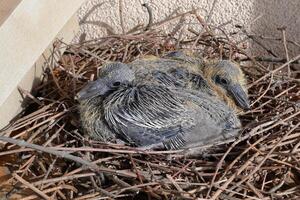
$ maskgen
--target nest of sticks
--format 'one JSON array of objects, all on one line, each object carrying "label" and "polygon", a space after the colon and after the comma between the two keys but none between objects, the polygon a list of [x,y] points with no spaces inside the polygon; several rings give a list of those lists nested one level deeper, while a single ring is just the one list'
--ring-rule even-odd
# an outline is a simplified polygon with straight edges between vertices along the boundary
[{"label": "nest of sticks", "polygon": [[[19,88],[27,102],[27,107],[0,135],[10,136],[0,138],[3,142],[0,153],[1,165],[7,167],[11,173],[1,177],[1,193],[10,199],[75,199],[79,200],[92,199],[228,199],[300,199],[300,160],[299,75],[293,70],[293,66],[298,64],[299,56],[289,59],[251,57],[247,52],[246,40],[256,41],[254,35],[246,37],[242,42],[234,39],[238,34],[246,30],[239,26],[240,31],[234,33],[223,30],[231,22],[215,27],[209,26],[196,12],[184,13],[196,18],[203,29],[200,33],[189,28],[190,36],[183,38],[178,27],[170,34],[161,33],[158,28],[169,20],[147,26],[146,29],[138,28],[126,34],[109,36],[95,40],[69,45],[56,41],[52,55],[46,60],[43,82],[34,89],[35,96]],[[249,95],[252,103],[252,109],[243,113],[240,117],[244,127],[239,138],[204,147],[204,153],[192,157],[186,156],[182,150],[174,151],[142,151],[135,148],[116,144],[104,144],[85,137],[80,126],[77,103],[74,99],[75,94],[90,80],[96,78],[98,67],[109,61],[129,62],[146,55],[155,55],[160,56],[170,51],[179,49],[191,49],[205,58],[228,58],[240,62],[248,80]],[[275,38],[285,46],[290,43],[296,44],[283,38]],[[265,47],[261,41],[260,46]]]}]

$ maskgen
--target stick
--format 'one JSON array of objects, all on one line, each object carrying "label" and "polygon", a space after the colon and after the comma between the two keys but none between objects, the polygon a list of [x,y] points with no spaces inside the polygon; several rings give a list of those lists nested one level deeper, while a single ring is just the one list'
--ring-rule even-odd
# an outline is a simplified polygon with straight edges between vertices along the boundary
[{"label": "stick", "polygon": [[40,196],[44,198],[45,199],[49,200],[53,199],[51,198],[43,192],[37,188],[27,181],[25,180],[21,177],[15,173],[14,172],[13,177],[16,179],[20,182],[25,185],[29,188],[35,192]]},{"label": "stick", "polygon": [[142,6],[146,8],[148,13],[149,18],[148,23],[145,28],[144,31],[145,31],[149,30],[153,23],[153,15],[151,7],[146,3],[142,4]]},{"label": "stick", "polygon": [[95,170],[96,172],[100,172],[128,177],[135,177],[137,176],[133,173],[127,173],[119,170],[115,170],[107,168],[101,168],[97,165],[93,163],[76,156],[70,155],[70,154],[63,151],[59,151],[52,149],[54,148],[45,147],[38,145],[29,143],[22,140],[15,139],[3,136],[0,136],[0,140],[14,144],[19,146],[24,147],[35,149],[35,150],[44,152],[55,155],[59,157],[74,161],[90,168],[91,170]]},{"label": "stick", "polygon": [[[286,27],[281,27],[283,28],[279,28],[280,31],[281,29],[283,41],[284,51],[285,49],[286,58],[287,62],[289,61],[289,57],[287,45],[286,36]],[[290,65],[291,64],[288,64],[288,76],[289,78],[291,74]]]},{"label": "stick", "polygon": [[273,73],[275,73],[280,70],[287,66],[291,63],[300,59],[300,53],[299,55],[291,59],[291,60],[277,68],[278,69],[275,69],[266,74],[251,84],[248,88],[248,89],[252,87],[256,84],[272,74]]}]

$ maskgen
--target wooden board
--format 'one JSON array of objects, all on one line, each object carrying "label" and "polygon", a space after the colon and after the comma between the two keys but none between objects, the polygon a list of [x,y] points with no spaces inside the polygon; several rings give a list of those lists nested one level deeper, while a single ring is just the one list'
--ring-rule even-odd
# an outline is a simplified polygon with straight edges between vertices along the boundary
[{"label": "wooden board", "polygon": [[22,0],[4,0],[0,1],[0,27],[1,25],[9,16],[12,12],[17,6],[21,1]]},{"label": "wooden board", "polygon": [[17,6],[0,26],[0,87],[0,129],[4,127],[15,115],[21,111],[22,98],[17,88],[19,86],[26,90],[30,91],[34,83],[40,78],[43,59],[42,54],[49,54],[49,48],[51,48],[52,41],[57,37],[68,43],[72,40],[75,34],[79,29],[77,18],[75,12],[85,0],[25,0],[20,2]]}]

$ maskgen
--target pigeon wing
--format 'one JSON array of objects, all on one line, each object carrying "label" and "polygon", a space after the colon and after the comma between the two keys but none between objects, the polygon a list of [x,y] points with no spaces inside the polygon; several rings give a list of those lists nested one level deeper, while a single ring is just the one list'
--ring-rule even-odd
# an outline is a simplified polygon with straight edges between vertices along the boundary
[{"label": "pigeon wing", "polygon": [[193,120],[189,114],[184,101],[178,98],[166,87],[159,85],[137,85],[135,86],[131,86],[123,87],[106,98],[104,104],[104,115],[107,123],[120,137],[137,146],[146,146],[161,143],[168,144],[168,148],[179,148],[185,144],[183,136],[187,131],[193,127]]}]

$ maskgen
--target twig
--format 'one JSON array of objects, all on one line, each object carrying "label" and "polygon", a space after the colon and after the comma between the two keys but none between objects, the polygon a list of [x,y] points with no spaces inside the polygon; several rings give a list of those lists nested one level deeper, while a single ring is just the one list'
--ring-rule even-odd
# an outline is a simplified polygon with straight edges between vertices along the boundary
[{"label": "twig", "polygon": [[37,188],[27,181],[25,180],[21,177],[15,173],[14,172],[13,177],[16,179],[20,182],[25,185],[29,188],[35,192],[40,196],[45,199],[49,200],[53,199],[51,198],[43,192]]},{"label": "twig", "polygon": [[290,64],[291,63],[295,61],[300,59],[300,54],[295,57],[291,59],[291,60],[277,68],[271,71],[260,78],[258,79],[249,86],[247,87],[249,88],[253,87],[256,84],[272,74],[273,73],[275,73],[280,70],[284,68]]},{"label": "twig", "polygon": [[[278,29],[281,30],[282,34],[283,41],[284,51],[285,49],[286,59],[288,63],[289,61],[289,55],[287,46],[286,37],[286,27],[282,27]],[[289,63],[287,67],[288,71],[288,77],[292,76],[291,75],[291,72],[290,65]]]},{"label": "twig", "polygon": [[107,168],[101,168],[99,167],[95,164],[76,156],[71,155],[68,153],[61,151],[54,150],[53,148],[42,147],[42,146],[25,142],[24,140],[19,140],[3,136],[0,136],[0,140],[7,142],[23,147],[31,148],[36,150],[44,152],[55,155],[59,157],[74,161],[90,168],[91,169],[97,171],[95,172],[100,172],[112,174],[116,174],[121,176],[130,177],[136,177],[136,175],[128,173],[124,173],[124,172],[118,170],[114,170]]},{"label": "twig", "polygon": [[235,184],[231,189],[232,189],[238,186],[242,183],[246,181],[252,176],[256,173],[269,157],[279,145],[280,143],[286,139],[289,135],[290,134],[300,125],[300,123],[299,123],[296,125],[281,138],[280,139],[272,148],[262,160],[249,174],[240,181],[236,183]]},{"label": "twig", "polygon": [[144,31],[145,31],[149,30],[153,23],[153,15],[151,7],[146,3],[142,4],[142,6],[146,8],[148,13],[148,23],[145,28]]},{"label": "twig", "polygon": [[[283,58],[269,57],[255,57],[253,58],[257,61],[267,62],[282,63],[286,63],[287,61],[287,60]],[[243,58],[239,60],[242,61],[248,61],[252,59],[247,58]],[[300,64],[300,63],[297,59],[296,61],[290,63],[293,64]]]}]

